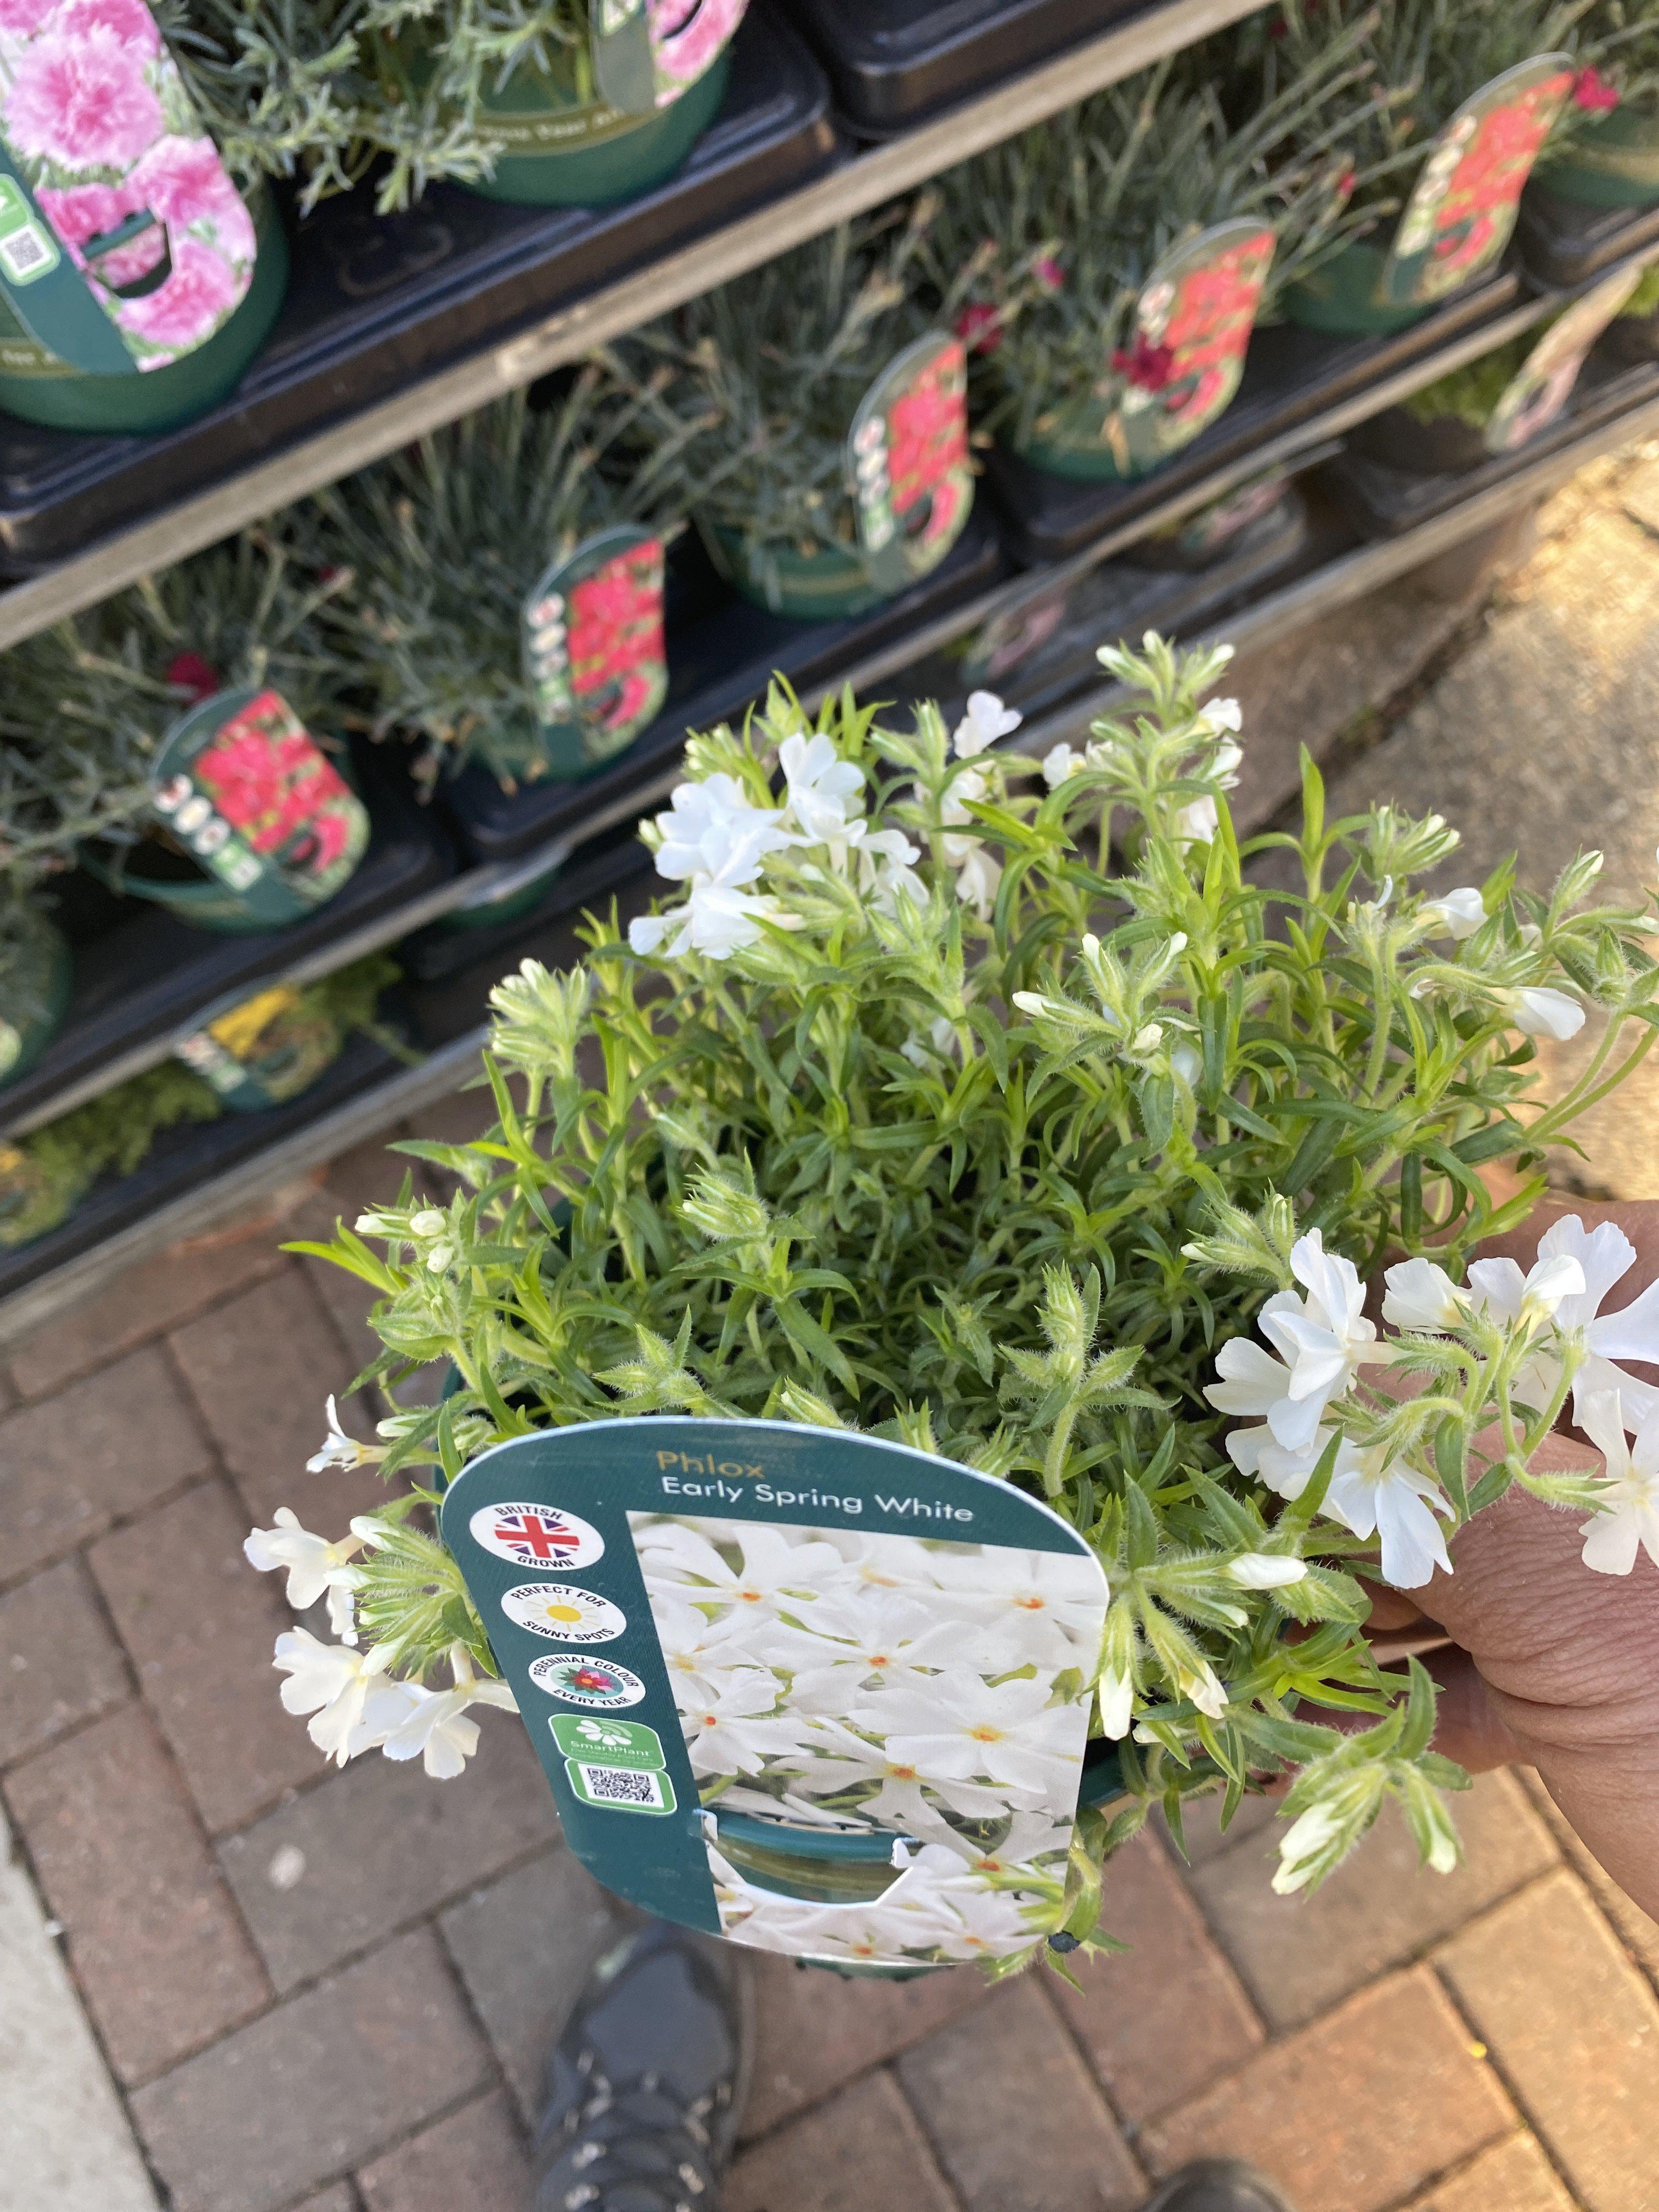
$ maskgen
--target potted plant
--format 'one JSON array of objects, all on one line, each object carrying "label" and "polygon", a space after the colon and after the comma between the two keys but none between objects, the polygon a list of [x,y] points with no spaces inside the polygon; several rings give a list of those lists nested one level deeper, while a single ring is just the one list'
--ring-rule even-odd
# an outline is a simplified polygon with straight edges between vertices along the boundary
[{"label": "potted plant", "polygon": [[162,1131],[183,1123],[211,1121],[223,1110],[210,1086],[177,1062],[167,1061],[115,1086],[59,1119],[14,1140],[0,1139],[0,1249],[15,1250],[61,1226],[102,1174],[130,1174],[143,1162]]},{"label": "potted plant", "polygon": [[369,820],[332,737],[346,676],[318,632],[316,611],[340,580],[306,580],[280,532],[248,533],[179,564],[7,653],[0,738],[15,751],[17,822],[8,840],[18,854],[64,864],[72,852],[116,890],[156,902],[204,928],[237,932],[268,927],[311,911],[348,882],[368,846]]},{"label": "potted plant", "polygon": [[922,246],[939,213],[939,198],[933,192],[836,229],[705,295],[638,336],[627,357],[674,370],[662,402],[680,424],[687,505],[715,564],[744,596],[775,612],[805,618],[845,618],[896,594],[944,559],[964,526],[973,500],[963,347],[950,332],[957,301],[926,296]]},{"label": "potted plant", "polygon": [[1536,181],[1549,192],[1581,205],[1601,209],[1650,206],[1659,200],[1659,24],[1638,0],[1597,0],[1577,27],[1581,62],[1568,118],[1572,127],[1540,156]]},{"label": "potted plant", "polygon": [[320,494],[302,519],[311,563],[336,581],[319,615],[331,647],[372,702],[372,734],[409,742],[416,778],[427,790],[473,763],[502,787],[590,775],[633,741],[660,710],[666,687],[663,593],[665,545],[682,523],[688,483],[683,446],[696,425],[663,418],[653,386],[631,384],[606,362],[582,369],[565,395],[540,406],[516,393]]},{"label": "potted plant", "polygon": [[947,174],[941,185],[946,216],[931,241],[937,268],[977,271],[957,328],[970,344],[976,419],[1023,459],[1059,476],[1087,480],[1133,478],[1158,467],[1221,415],[1237,392],[1250,331],[1288,285],[1340,246],[1352,173],[1339,133],[1326,122],[1337,93],[1352,88],[1352,31],[1312,54],[1305,76],[1284,84],[1235,128],[1207,69],[1179,60],[1161,64]]},{"label": "potted plant", "polygon": [[744,12],[747,0],[631,0],[600,7],[592,0],[514,0],[489,8],[477,0],[446,0],[435,10],[423,0],[366,0],[376,84],[372,125],[392,161],[381,191],[382,205],[398,204],[431,176],[451,176],[486,197],[520,204],[588,206],[630,198],[673,174],[719,112],[729,78],[729,42]]},{"label": "potted plant", "polygon": [[26,1072],[38,1060],[62,1022],[67,1010],[73,973],[72,957],[66,940],[18,881],[9,876],[0,879],[0,1089]]},{"label": "potted plant", "polygon": [[[1156,638],[1102,658],[1131,696],[1080,754],[1058,745],[1041,764],[993,750],[1012,719],[981,693],[954,731],[928,706],[896,726],[842,696],[811,722],[780,689],[744,731],[694,738],[674,804],[648,830],[672,902],[629,926],[593,919],[586,960],[566,975],[529,963],[498,987],[487,1067],[501,1121],[476,1144],[405,1146],[458,1178],[447,1206],[404,1190],[319,1248],[374,1290],[382,1379],[447,1359],[457,1382],[441,1407],[400,1410],[370,1443],[331,1431],[313,1466],[379,1464],[393,1493],[334,1545],[282,1515],[247,1547],[303,1607],[327,1594],[340,1640],[280,1638],[284,1702],[340,1761],[374,1747],[455,1774],[477,1739],[469,1705],[511,1703],[487,1620],[429,1510],[483,1466],[567,1437],[624,1446],[745,1420],[823,1468],[884,1449],[1054,1519],[1050,1550],[1103,1571],[1110,1603],[1066,1682],[999,1681],[1003,1631],[963,1599],[978,1571],[939,1525],[872,1583],[855,1536],[798,1556],[835,1501],[797,1492],[781,1552],[718,1520],[678,1538],[655,1524],[722,1512],[761,1468],[699,1468],[733,1485],[635,1518],[653,1632],[688,1686],[678,1698],[699,1793],[721,1829],[728,1790],[770,1791],[776,1848],[836,1863],[849,1826],[884,1835],[890,1876],[937,1844],[937,1917],[898,1944],[910,1966],[1094,1942],[1102,1860],[1150,1811],[1297,1765],[1279,1887],[1320,1879],[1395,1796],[1433,1866],[1455,1860],[1426,1674],[1378,1671],[1353,1571],[1415,1588],[1444,1557],[1444,1533],[1516,1481],[1595,1511],[1601,1486],[1527,1469],[1582,1364],[1584,1267],[1564,1253],[1523,1285],[1462,1280],[1474,1243],[1525,1218],[1548,1145],[1647,1051],[1656,1009],[1651,913],[1592,903],[1597,854],[1534,896],[1510,872],[1434,900],[1413,886],[1456,847],[1453,830],[1387,807],[1331,822],[1310,763],[1301,827],[1239,844],[1227,810],[1239,712],[1212,694],[1226,649],[1177,656]],[[550,1651],[526,1718],[550,1762],[549,1714],[570,1735],[632,1695],[590,1583],[594,1528],[504,1507],[487,1532],[510,1582],[540,1546],[566,1581],[507,1595],[563,1607],[550,1632],[597,1641],[591,1656]],[[1028,1872],[1022,1749],[1042,1768],[1060,1712],[1092,1690],[1095,1738],[1116,1752],[1123,1797],[1110,1814],[1085,1810],[1058,1860]],[[726,1932],[817,1955],[864,1956],[868,1911],[787,1899],[719,1853],[709,1867]],[[1530,1038],[1572,1035],[1594,1000],[1608,1025],[1592,1068],[1547,1105],[1535,1091]],[[1042,1553],[995,1606],[1072,1635],[1070,1582]],[[1369,1387],[1395,1349],[1364,1316],[1363,1281],[1392,1257],[1386,1317],[1427,1391],[1400,1402]],[[935,1718],[902,1742],[860,1715],[896,1666]],[[617,1814],[647,1852],[700,1830]],[[1267,890],[1248,864],[1271,851],[1291,865],[1295,891]],[[1324,1725],[1322,1705],[1374,1716],[1358,1737]],[[843,1672],[805,1688],[829,1636]],[[639,1810],[661,1810],[659,1781],[623,1792]],[[1516,1178],[1501,1202],[1485,1177],[1502,1163]],[[1488,1464],[1493,1414],[1515,1449]],[[619,1759],[657,1756],[621,1727]]]},{"label": "potted plant", "polygon": [[1392,331],[1407,326],[1496,266],[1513,231],[1519,196],[1534,162],[1568,107],[1578,68],[1568,49],[1586,0],[1382,0],[1369,8],[1291,0],[1250,40],[1262,88],[1302,78],[1331,40],[1358,30],[1364,68],[1340,93],[1355,173],[1353,210],[1368,219],[1337,255],[1286,290],[1284,307],[1291,321],[1335,332]]}]

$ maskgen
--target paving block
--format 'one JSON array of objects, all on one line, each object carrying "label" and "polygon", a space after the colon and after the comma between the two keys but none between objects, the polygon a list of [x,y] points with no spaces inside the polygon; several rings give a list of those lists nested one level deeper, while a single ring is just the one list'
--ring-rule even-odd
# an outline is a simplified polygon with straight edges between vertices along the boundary
[{"label": "paving block", "polygon": [[132,2111],[155,2166],[173,2194],[173,2212],[271,2212],[374,2159],[380,2151],[487,2083],[489,2059],[431,1930],[421,1928],[398,1938],[337,1976],[292,1998],[136,2094]]},{"label": "paving block", "polygon": [[1564,1870],[1547,1878],[1462,1931],[1437,1955],[1439,1969],[1580,2202],[1592,2212],[1653,2212],[1659,2204],[1659,2005],[1577,1881]]},{"label": "paving block", "polygon": [[53,1317],[10,1350],[8,1356],[17,1388],[26,1399],[38,1398],[205,1310],[210,1305],[286,1267],[274,1236],[176,1248],[146,1259],[106,1283],[94,1295]]},{"label": "paving block", "polygon": [[757,1954],[752,1963],[757,2005],[757,2057],[754,2081],[743,2126],[746,2136],[757,2136],[988,1998],[987,1987],[977,1970],[963,1965],[902,1982],[848,1979],[781,1958]]},{"label": "paving block", "polygon": [[1389,1804],[1364,1842],[1318,1890],[1287,1898],[1274,1894],[1270,1885],[1278,1861],[1278,1834],[1269,1830],[1194,1871],[1190,1881],[1206,1917],[1270,2024],[1278,2031],[1298,2025],[1365,1983],[1416,1955],[1502,1897],[1559,1862],[1554,1843],[1515,1778],[1500,1771],[1482,1778],[1453,1805],[1466,1854],[1462,1866],[1443,1878],[1424,1869],[1404,1821]]},{"label": "paving block", "polygon": [[1182,1808],[1182,1842],[1178,1847],[1160,1809],[1153,1813],[1152,1826],[1164,1840],[1176,1863],[1183,1868],[1200,1866],[1243,1844],[1249,1838],[1274,1826],[1278,1814],[1278,1799],[1258,1794],[1244,1796],[1224,1830],[1220,1824],[1225,1795],[1218,1788],[1188,1801]]},{"label": "paving block", "polygon": [[133,1353],[98,1374],[0,1420],[0,1582],[15,1582],[125,1517],[204,1474],[211,1465],[210,1452],[162,1354],[154,1347]]},{"label": "paving block", "polygon": [[29,1878],[12,1850],[7,1823],[0,1817],[0,2203],[9,2212],[157,2212],[156,2198],[92,2033]]},{"label": "paving block", "polygon": [[1537,2142],[1532,2136],[1521,2133],[1483,2153],[1414,2201],[1407,2212],[1575,2212],[1573,2203]]},{"label": "paving block", "polygon": [[121,1649],[110,1633],[80,1560],[72,1557],[0,1596],[0,1766],[46,1745],[68,1728],[129,1697],[130,1684]]},{"label": "paving block", "polygon": [[101,1540],[89,1553],[91,1567],[136,1668],[143,1695],[157,1717],[208,1830],[215,1833],[246,1823],[290,1789],[323,1775],[327,1763],[307,1735],[305,1722],[283,1711],[272,1655],[275,1640],[294,1620],[282,1595],[282,1576],[257,1574],[241,1553],[249,1519],[236,1495],[222,1478],[198,1487]]},{"label": "paving block", "polygon": [[343,2181],[306,2198],[303,2203],[293,2208],[293,2212],[358,2212],[359,2201],[351,2185]]},{"label": "paving block", "polygon": [[[343,1534],[351,1515],[370,1510],[385,1494],[373,1468],[308,1473],[305,1462],[317,1452],[325,1432],[325,1398],[343,1390],[357,1370],[325,1309],[296,1264],[176,1332],[170,1341],[250,1514],[264,1526],[281,1504],[292,1507],[303,1525],[331,1538]],[[356,1401],[342,1400],[341,1413],[347,1429],[366,1437],[372,1435],[374,1414]]]},{"label": "paving block", "polygon": [[179,1776],[149,1717],[137,1705],[118,1710],[11,1771],[6,1794],[50,1905],[67,1929],[70,1960],[118,2072],[128,2081],[146,2078],[248,2017],[270,1998],[270,1987],[208,1853]]},{"label": "paving block", "polygon": [[1608,1876],[1578,1838],[1534,1771],[1522,1770],[1519,1778],[1540,1819],[1549,1828],[1566,1859],[1590,1892],[1602,1914],[1610,1921],[1630,1954],[1655,1983],[1659,1983],[1659,1924]]},{"label": "paving block", "polygon": [[1046,2212],[1127,2212],[1145,2199],[1145,2183],[1112,2118],[1035,1974],[1028,1974],[994,1994],[988,2002],[902,2053],[895,2069],[965,2212],[1030,2212],[1035,2202]]},{"label": "paving block", "polygon": [[479,1748],[463,1777],[443,1782],[428,1777],[419,1762],[399,1763],[372,1752],[221,1844],[221,1863],[276,1987],[283,1990],[313,1977],[445,1902],[556,1833],[556,1819],[548,1787],[522,1727],[512,1715],[485,1711],[481,1717]]},{"label": "paving block", "polygon": [[434,2123],[358,2172],[357,2179],[368,2212],[452,2212],[464,2204],[472,2212],[524,2212],[532,2177],[525,2144],[507,2094],[497,2089]]},{"label": "paving block", "polygon": [[727,2212],[957,2212],[955,2203],[939,2172],[920,2127],[890,2074],[882,2070],[851,2085],[826,2104],[793,2120],[738,2155],[723,2194]]},{"label": "paving block", "polygon": [[1230,1964],[1205,1927],[1201,1916],[1164,1848],[1151,1832],[1145,1832],[1115,1856],[1106,1869],[1102,1927],[1132,1947],[1127,1953],[1073,1964],[1080,1990],[1049,1977],[1051,1991],[1118,2111],[1136,2125],[1181,2102],[1243,2060],[1263,2041],[1263,2031]]},{"label": "paving block", "polygon": [[1161,2174],[1199,2156],[1237,2156],[1255,2164],[1278,2182],[1300,2212],[1382,2212],[1515,2129],[1516,2116],[1489,2066],[1474,2055],[1469,2035],[1426,1969],[1418,1968],[1368,1989],[1339,2011],[1263,2051],[1233,2075],[1147,2129],[1137,2141],[1139,2154]]},{"label": "paving block", "polygon": [[600,1886],[562,1844],[474,1890],[442,1914],[441,1934],[527,2122],[534,2118],[547,2048],[567,2019],[592,1967],[603,1953],[639,1923],[639,1917]]}]

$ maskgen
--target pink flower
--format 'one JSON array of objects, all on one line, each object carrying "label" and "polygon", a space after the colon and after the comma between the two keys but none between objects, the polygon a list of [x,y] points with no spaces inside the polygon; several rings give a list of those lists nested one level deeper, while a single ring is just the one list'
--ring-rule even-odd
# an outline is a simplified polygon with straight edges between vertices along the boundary
[{"label": "pink flower", "polygon": [[58,0],[0,0],[0,33],[16,38],[31,37],[40,29],[58,3]]},{"label": "pink flower", "polygon": [[164,127],[161,106],[143,73],[142,58],[100,24],[72,40],[47,32],[21,57],[4,104],[5,135],[15,153],[46,158],[73,170],[101,166],[124,170],[132,164]]},{"label": "pink flower", "polygon": [[78,249],[88,240],[115,228],[137,204],[124,188],[94,183],[59,189],[43,185],[37,188],[36,198],[55,232],[79,259]]},{"label": "pink flower", "polygon": [[245,204],[225,171],[217,149],[210,137],[190,138],[171,134],[155,142],[133,170],[129,185],[140,204],[148,206],[175,229],[207,229],[219,251],[232,261],[252,262],[257,251],[253,225]]},{"label": "pink flower", "polygon": [[744,12],[748,0],[649,0],[651,36],[659,72],[673,81],[673,89],[659,96],[659,105],[665,105],[683,89],[705,73],[736,29]]},{"label": "pink flower", "polygon": [[1060,263],[1052,256],[1042,256],[1032,264],[1032,274],[1040,289],[1050,295],[1056,295],[1064,289],[1065,278]]},{"label": "pink flower", "polygon": [[137,51],[146,59],[159,58],[164,50],[158,28],[144,0],[61,0],[47,27],[52,33],[79,37],[95,27],[106,27],[124,45]]},{"label": "pink flower", "polygon": [[956,335],[969,350],[989,356],[1001,343],[1003,336],[1001,317],[997,308],[992,305],[975,302],[965,307],[954,324]]},{"label": "pink flower", "polygon": [[1594,67],[1587,67],[1579,72],[1574,82],[1572,94],[1574,105],[1581,110],[1595,112],[1605,112],[1619,106],[1621,96],[1618,87],[1601,76]]},{"label": "pink flower", "polygon": [[[189,350],[211,335],[240,299],[246,286],[220,255],[188,235],[174,240],[173,271],[167,282],[148,297],[120,301],[116,317],[122,327],[172,356]],[[165,366],[160,357],[140,367]]]},{"label": "pink flower", "polygon": [[166,669],[165,680],[169,685],[185,691],[193,705],[210,696],[220,688],[222,679],[218,671],[201,655],[192,651],[184,651],[174,656]]}]

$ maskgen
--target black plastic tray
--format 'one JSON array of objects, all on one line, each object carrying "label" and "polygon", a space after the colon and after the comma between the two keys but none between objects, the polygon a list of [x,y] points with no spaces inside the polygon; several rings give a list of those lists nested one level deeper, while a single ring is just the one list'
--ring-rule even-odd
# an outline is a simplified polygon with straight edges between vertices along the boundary
[{"label": "black plastic tray", "polygon": [[422,374],[509,334],[580,295],[821,171],[837,153],[827,82],[811,56],[786,26],[756,9],[737,34],[731,88],[721,113],[677,176],[638,199],[599,211],[501,206],[452,185],[434,185],[406,215],[377,218],[369,186],[325,204],[297,228],[290,292],[270,339],[230,400],[195,422],[154,437],[114,436],[42,429],[0,416],[0,572],[29,575],[110,532],[266,457],[298,435],[387,397]]},{"label": "black plastic tray", "polygon": [[1543,289],[1566,289],[1585,283],[1614,262],[1659,240],[1659,207],[1645,210],[1593,208],[1554,194],[1540,184],[1529,185],[1522,199],[1516,238],[1528,274]]},{"label": "black plastic tray", "polygon": [[55,1095],[129,1050],[177,1031],[197,1012],[283,973],[298,959],[391,910],[454,873],[454,857],[440,824],[421,806],[394,763],[365,757],[359,753],[363,792],[374,825],[369,848],[355,874],[336,896],[314,913],[281,929],[240,935],[217,934],[193,927],[146,900],[113,897],[83,876],[68,879],[56,917],[75,947],[75,982],[69,1018],[42,1057],[26,1074],[0,1091],[0,1132],[32,1115]]},{"label": "black plastic tray", "polygon": [[1659,363],[1609,369],[1591,360],[1571,402],[1555,422],[1516,453],[1497,456],[1474,470],[1415,477],[1347,451],[1328,464],[1321,473],[1326,489],[1354,527],[1370,538],[1391,538],[1455,506],[1659,394]]},{"label": "black plastic tray", "polygon": [[590,778],[526,785],[510,795],[485,770],[473,766],[440,789],[439,798],[462,849],[480,861],[514,859],[567,832],[678,757],[687,731],[715,726],[763,695],[775,670],[801,690],[816,684],[994,583],[1007,566],[988,502],[981,500],[954,550],[933,574],[908,592],[862,616],[839,621],[804,621],[773,615],[738,598],[708,591],[708,577],[687,577],[684,568],[702,562],[695,546],[685,550],[681,573],[685,598],[702,611],[676,624],[671,606],[669,636],[670,693],[665,711],[629,750]]},{"label": "black plastic tray", "polygon": [[878,138],[901,132],[942,109],[1085,40],[1123,17],[1140,11],[1142,0],[787,0],[787,4],[822,55],[834,83],[837,105],[848,122],[862,136]]},{"label": "black plastic tray", "polygon": [[1269,325],[1254,333],[1238,395],[1218,421],[1161,468],[1130,483],[1081,483],[1034,468],[999,447],[989,458],[988,476],[1010,520],[1009,544],[1017,557],[1033,566],[1073,557],[1112,531],[1132,525],[1172,497],[1410,364],[1514,306],[1522,293],[1518,270],[1508,266],[1403,331],[1387,336],[1325,334],[1288,324]]},{"label": "black plastic tray", "polygon": [[5,1297],[292,1133],[396,1072],[398,1063],[382,1046],[360,1036],[349,1039],[337,1060],[302,1095],[282,1105],[249,1113],[228,1113],[214,1122],[178,1126],[160,1134],[146,1159],[129,1176],[100,1177],[64,1223],[25,1245],[0,1250],[0,1298]]},{"label": "black plastic tray", "polygon": [[531,911],[495,927],[462,931],[424,930],[396,949],[419,1012],[422,1035],[442,1040],[476,1023],[479,997],[528,955],[541,957],[548,937],[586,908],[605,908],[628,884],[648,877],[653,890],[668,891],[675,888],[653,875],[652,856],[638,839],[636,824],[631,822],[617,825],[580,849]]}]

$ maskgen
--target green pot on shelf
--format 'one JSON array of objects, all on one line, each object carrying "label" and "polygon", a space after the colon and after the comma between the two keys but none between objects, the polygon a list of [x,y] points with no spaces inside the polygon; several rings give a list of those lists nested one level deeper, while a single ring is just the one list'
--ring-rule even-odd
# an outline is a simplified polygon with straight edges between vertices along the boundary
[{"label": "green pot on shelf", "polygon": [[631,199],[666,179],[682,166],[721,108],[730,76],[730,54],[724,52],[711,67],[667,107],[647,116],[625,113],[601,101],[580,102],[568,79],[524,66],[483,97],[486,128],[500,149],[490,176],[471,181],[466,189],[491,200],[521,205],[599,206]]},{"label": "green pot on shelf", "polygon": [[872,584],[861,551],[842,545],[826,545],[808,553],[782,541],[752,538],[729,528],[700,523],[698,529],[718,570],[741,596],[769,611],[794,619],[817,620],[845,619],[862,614],[890,596]]},{"label": "green pot on shelf", "polygon": [[1659,202],[1659,106],[1632,102],[1611,110],[1596,122],[1585,127],[1563,157],[1536,172],[1539,186],[1561,198],[1598,209],[1649,206]]},{"label": "green pot on shelf", "polygon": [[0,1089],[21,1076],[39,1060],[67,1014],[73,979],[73,957],[67,939],[50,921],[31,911],[21,923],[17,938],[17,950],[0,1004]]},{"label": "green pot on shelf", "polygon": [[1364,240],[1353,240],[1310,275],[1287,286],[1280,305],[1287,319],[1301,326],[1330,333],[1386,335],[1401,331],[1425,317],[1439,301],[1401,306],[1382,303],[1376,295],[1388,256],[1386,248]]}]

